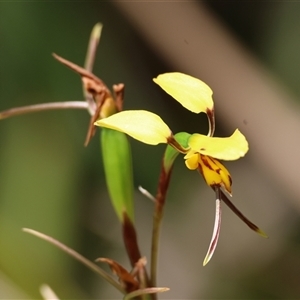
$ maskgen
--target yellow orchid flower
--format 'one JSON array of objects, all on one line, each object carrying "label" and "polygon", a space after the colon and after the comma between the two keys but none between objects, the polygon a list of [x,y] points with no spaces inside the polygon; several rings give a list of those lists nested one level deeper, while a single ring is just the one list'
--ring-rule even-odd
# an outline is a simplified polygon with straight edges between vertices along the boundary
[{"label": "yellow orchid flower", "polygon": [[214,188],[216,186],[223,186],[231,195],[231,179],[228,171],[217,159],[231,160],[235,160],[245,155],[248,150],[248,144],[242,133],[237,129],[232,136],[225,138],[219,138],[211,137],[200,134],[192,134],[188,140],[188,148],[181,146],[176,140],[171,130],[157,114],[143,110],[121,111],[107,118],[96,121],[95,125],[112,129],[123,132],[136,139],[144,143],[154,145],[161,143],[169,144],[181,153],[185,154],[186,166],[191,170],[198,169],[203,176],[208,185]]},{"label": "yellow orchid flower", "polygon": [[203,265],[207,264],[213,254],[216,247],[220,231],[221,217],[221,211],[220,204],[222,199],[231,209],[236,214],[253,230],[266,237],[265,233],[245,217],[232,203],[225,194],[223,190],[231,196],[231,190],[232,180],[229,171],[221,164],[219,160],[236,160],[244,156],[247,152],[249,148],[248,143],[244,135],[237,129],[230,137],[222,138],[213,137],[214,129],[214,106],[212,96],[212,91],[203,81],[182,73],[175,72],[162,74],[152,80],[186,108],[195,113],[203,112],[207,114],[209,123],[209,130],[208,135],[196,134],[185,134],[186,140],[183,142],[177,139],[178,134],[174,136],[170,129],[159,116],[151,112],[143,110],[122,111],[107,118],[96,121],[95,125],[112,129],[123,132],[136,139],[146,144],[155,145],[162,143],[168,144],[180,153],[184,154],[185,163],[188,169],[193,170],[198,170],[202,175],[205,181],[216,193],[216,208],[215,221],[213,233],[209,248],[206,256]]}]

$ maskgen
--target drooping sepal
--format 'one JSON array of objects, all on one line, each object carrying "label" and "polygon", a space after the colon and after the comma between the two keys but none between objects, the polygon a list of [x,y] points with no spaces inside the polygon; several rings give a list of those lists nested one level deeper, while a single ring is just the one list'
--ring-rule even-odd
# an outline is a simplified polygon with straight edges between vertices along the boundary
[{"label": "drooping sepal", "polygon": [[265,238],[268,238],[267,234],[242,214],[240,210],[236,207],[222,191],[220,191],[220,196],[222,201],[238,216],[249,228],[257,233],[261,236]]},{"label": "drooping sepal", "polygon": [[209,262],[213,255],[215,251],[218,241],[220,232],[221,224],[221,208],[220,189],[218,188],[215,189],[216,195],[216,205],[215,216],[214,227],[212,236],[209,247],[207,253],[203,262],[203,266],[204,266]]}]

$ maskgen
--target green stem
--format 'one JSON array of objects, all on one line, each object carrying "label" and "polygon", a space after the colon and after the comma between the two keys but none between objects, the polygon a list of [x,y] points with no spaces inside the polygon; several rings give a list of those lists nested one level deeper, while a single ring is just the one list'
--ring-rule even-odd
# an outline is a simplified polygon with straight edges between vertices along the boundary
[{"label": "green stem", "polygon": [[153,219],[152,239],[151,254],[151,267],[150,265],[151,271],[150,270],[151,278],[151,284],[154,288],[156,286],[157,276],[158,249],[159,245],[159,241],[160,231],[163,215],[163,210],[170,179],[172,170],[172,168],[166,168],[163,160],[160,176],[155,202],[155,209]]},{"label": "green stem", "polygon": [[151,270],[150,274],[151,278],[151,286],[156,286],[157,276],[157,270],[158,254],[159,240],[161,224],[162,219],[163,215],[163,206],[156,204],[153,219],[152,239],[151,254]]}]

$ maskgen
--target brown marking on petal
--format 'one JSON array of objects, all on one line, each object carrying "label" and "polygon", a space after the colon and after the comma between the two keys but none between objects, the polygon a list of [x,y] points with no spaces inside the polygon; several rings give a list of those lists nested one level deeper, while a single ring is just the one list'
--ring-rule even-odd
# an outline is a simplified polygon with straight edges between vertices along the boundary
[{"label": "brown marking on petal", "polygon": [[[212,187],[213,191],[214,190],[217,188],[221,187],[221,185],[216,183],[209,185],[206,180],[204,174],[202,165],[199,162],[198,167],[198,171],[200,172],[204,179],[207,184]],[[206,160],[202,160],[205,166],[207,166],[210,170],[214,171]]]},{"label": "brown marking on petal", "polygon": [[213,160],[208,156],[200,154],[200,158],[203,162],[206,167],[213,171],[215,170],[213,169],[211,164],[209,163],[209,159],[213,165],[214,164]]}]

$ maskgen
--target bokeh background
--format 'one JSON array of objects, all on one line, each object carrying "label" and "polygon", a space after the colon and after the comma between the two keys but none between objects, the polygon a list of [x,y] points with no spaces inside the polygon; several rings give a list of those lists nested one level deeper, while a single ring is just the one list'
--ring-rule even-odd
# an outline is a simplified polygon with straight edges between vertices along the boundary
[{"label": "bokeh background", "polygon": [[[104,27],[93,72],[109,85],[122,82],[126,85],[125,109],[147,109],[161,115],[174,132],[181,131],[207,133],[206,116],[191,114],[156,86],[151,79],[161,73],[172,71],[181,71],[202,79],[212,87],[215,99],[217,128],[216,136],[228,136],[238,127],[247,137],[250,144],[249,154],[240,161],[226,163],[233,177],[233,201],[242,212],[269,234],[269,239],[265,240],[249,230],[227,207],[223,207],[223,223],[218,247],[212,261],[205,267],[201,267],[212,232],[214,213],[214,195],[197,173],[188,171],[180,158],[176,162],[170,188],[161,238],[159,280],[159,286],[170,286],[170,292],[160,295],[160,299],[300,299],[300,236],[299,141],[300,119],[299,111],[300,45],[300,3],[280,1],[242,2],[207,1],[181,2],[124,2],[14,2],[0,2],[0,110],[28,104],[82,99],[80,77],[54,60],[50,54],[54,52],[78,64],[83,65],[90,32],[95,23],[102,22]],[[98,257],[111,257],[129,267],[121,241],[120,226],[110,204],[105,185],[98,134],[86,149],[83,145],[89,119],[87,111],[50,111],[2,120],[0,124],[0,299],[41,299],[38,286],[47,282],[62,299],[120,299],[121,295],[100,278],[51,245],[21,231],[22,227],[29,227],[53,236],[92,260]],[[163,146],[152,147],[131,140],[136,188],[140,185],[155,194]],[[149,257],[152,210],[152,203],[136,192],[136,221],[142,253]]]}]

